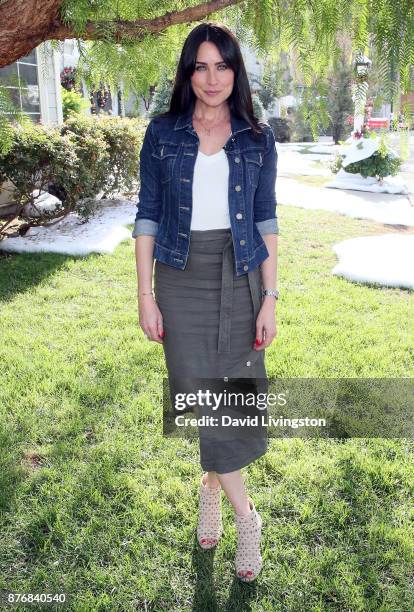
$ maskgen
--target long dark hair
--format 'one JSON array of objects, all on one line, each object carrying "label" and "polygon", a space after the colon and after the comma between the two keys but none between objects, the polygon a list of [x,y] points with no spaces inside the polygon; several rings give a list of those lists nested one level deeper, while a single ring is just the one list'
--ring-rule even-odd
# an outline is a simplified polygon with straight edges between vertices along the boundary
[{"label": "long dark hair", "polygon": [[169,110],[156,116],[165,117],[178,115],[194,107],[196,97],[192,89],[190,78],[195,70],[198,48],[202,42],[208,41],[216,45],[224,61],[234,72],[234,84],[232,92],[226,101],[229,105],[230,112],[239,118],[245,119],[251,127],[254,135],[261,134],[262,130],[259,124],[258,119],[254,114],[250,87],[242,55],[237,39],[230,29],[223,24],[211,22],[203,22],[194,28],[187,37],[183,46],[175,77]]}]

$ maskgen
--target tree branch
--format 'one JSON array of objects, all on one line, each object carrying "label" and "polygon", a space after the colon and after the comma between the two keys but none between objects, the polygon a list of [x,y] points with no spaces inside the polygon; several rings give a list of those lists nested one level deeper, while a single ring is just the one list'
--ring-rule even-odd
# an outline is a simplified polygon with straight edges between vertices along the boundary
[{"label": "tree branch", "polygon": [[[238,4],[244,0],[210,0],[210,1],[175,12],[169,12],[159,17],[148,19],[142,19],[131,21],[122,20],[94,22],[87,22],[85,31],[82,35],[82,39],[87,40],[99,39],[101,36],[101,28],[113,28],[114,42],[121,42],[123,36],[130,37],[138,41],[147,33],[156,34],[171,26],[200,20],[212,13],[233,5]],[[74,37],[74,33],[71,27],[65,25],[58,21],[48,34],[47,39],[53,39],[60,40]]]},{"label": "tree branch", "polygon": [[88,21],[83,33],[75,33],[73,26],[62,22],[60,16],[60,8],[63,0],[0,0],[0,68],[8,65],[28,54],[41,43],[48,40],[61,40],[75,38],[86,40],[111,40],[115,43],[122,43],[123,39],[140,41],[148,34],[156,35],[171,26],[200,20],[212,13],[233,5],[238,4],[244,0],[212,0],[175,12],[169,12],[161,16],[148,19],[104,21]]}]

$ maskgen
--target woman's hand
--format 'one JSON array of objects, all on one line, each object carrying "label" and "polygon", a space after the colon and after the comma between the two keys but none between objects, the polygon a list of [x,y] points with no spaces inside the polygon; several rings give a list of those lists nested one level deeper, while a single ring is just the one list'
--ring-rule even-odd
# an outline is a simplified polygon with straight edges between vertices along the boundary
[{"label": "woman's hand", "polygon": [[162,339],[165,333],[163,329],[163,318],[158,306],[152,294],[148,294],[139,297],[139,322],[141,327],[148,339],[162,344]]},{"label": "woman's hand", "polygon": [[256,337],[253,349],[256,350],[263,350],[270,345],[277,334],[276,324],[275,303],[276,299],[272,296],[265,296],[263,300],[262,305],[256,320]]}]

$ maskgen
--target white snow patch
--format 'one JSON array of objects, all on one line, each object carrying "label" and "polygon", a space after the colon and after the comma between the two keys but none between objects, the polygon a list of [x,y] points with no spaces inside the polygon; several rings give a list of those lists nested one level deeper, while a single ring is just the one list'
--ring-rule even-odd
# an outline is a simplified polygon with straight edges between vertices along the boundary
[{"label": "white snow patch", "polygon": [[35,189],[32,194],[34,201],[34,205],[31,203],[26,204],[23,208],[23,214],[29,216],[35,217],[39,216],[44,212],[50,212],[52,211],[61,204],[61,200],[46,191],[42,191]]},{"label": "white snow patch", "polygon": [[341,169],[332,182],[325,185],[328,188],[347,189],[352,190],[365,191],[377,193],[404,194],[408,194],[408,188],[400,176],[390,176],[386,177],[380,182],[374,177],[363,177],[360,173],[355,174],[349,173],[342,169]]},{"label": "white snow patch", "polygon": [[332,249],[338,255],[339,263],[333,268],[332,273],[352,281],[377,283],[384,286],[409,288],[414,290],[414,235],[386,234],[384,235],[352,238],[333,245]]},{"label": "white snow patch", "polygon": [[34,227],[29,229],[25,236],[7,238],[0,242],[0,249],[5,251],[18,252],[51,252],[75,255],[86,255],[93,252],[102,253],[112,253],[118,244],[124,240],[131,237],[131,230],[127,229],[125,225],[134,223],[136,212],[136,203],[130,200],[100,199],[99,208],[87,223],[81,223],[82,219],[77,213],[70,213],[67,217],[50,227]]}]

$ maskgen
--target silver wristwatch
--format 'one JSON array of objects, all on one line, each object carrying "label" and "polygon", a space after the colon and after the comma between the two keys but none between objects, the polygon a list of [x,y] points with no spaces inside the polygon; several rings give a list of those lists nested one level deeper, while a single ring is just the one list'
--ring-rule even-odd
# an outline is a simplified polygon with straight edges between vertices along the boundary
[{"label": "silver wristwatch", "polygon": [[270,295],[275,297],[276,301],[279,297],[279,291],[276,289],[262,289],[262,296]]}]

